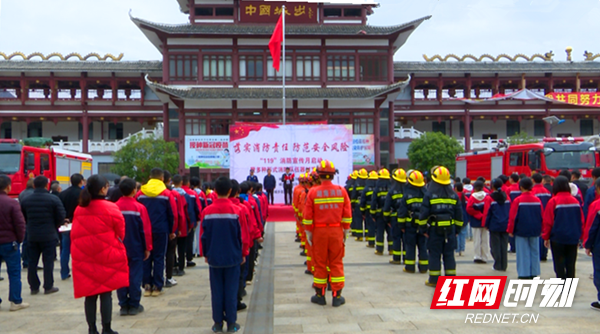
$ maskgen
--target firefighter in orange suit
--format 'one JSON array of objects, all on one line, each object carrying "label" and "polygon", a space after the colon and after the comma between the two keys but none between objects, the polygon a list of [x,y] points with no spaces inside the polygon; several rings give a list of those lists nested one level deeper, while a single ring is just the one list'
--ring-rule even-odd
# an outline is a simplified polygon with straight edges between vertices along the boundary
[{"label": "firefighter in orange suit", "polygon": [[[301,229],[302,221],[298,216],[298,212],[297,201],[299,197],[300,192],[304,187],[301,180],[305,180],[304,179],[305,174],[301,174],[299,177],[299,184],[294,187],[292,194],[292,205],[296,219],[296,231],[297,235],[296,242],[301,242],[300,248],[304,249],[305,246],[305,238],[302,234],[302,227]],[[305,256],[304,250],[300,254],[301,256]]]},{"label": "firefighter in orange suit", "polygon": [[315,269],[313,278],[316,295],[311,298],[311,302],[321,305],[326,305],[325,293],[328,275],[327,265],[330,269],[330,278],[333,300],[332,306],[336,307],[344,304],[345,300],[341,295],[345,280],[343,266],[343,259],[345,252],[345,243],[352,219],[351,205],[349,197],[343,187],[332,184],[331,180],[337,172],[332,162],[324,159],[317,168],[317,172],[321,180],[321,185],[312,188],[308,193],[303,215],[303,223],[307,237],[307,242],[313,246],[312,258]]},{"label": "firefighter in orange suit", "polygon": [[[302,220],[303,219],[305,203],[306,203],[307,196],[311,188],[320,185],[320,179],[318,174],[314,171],[309,174],[305,174],[305,182],[306,186],[305,190],[301,192],[299,202],[299,212],[298,214]],[[314,271],[314,267],[312,259],[313,253],[312,246],[307,242],[305,246],[306,258],[306,263],[307,268],[304,274],[313,275]],[[304,226],[302,226],[303,233],[306,237],[306,234],[304,230]]]}]

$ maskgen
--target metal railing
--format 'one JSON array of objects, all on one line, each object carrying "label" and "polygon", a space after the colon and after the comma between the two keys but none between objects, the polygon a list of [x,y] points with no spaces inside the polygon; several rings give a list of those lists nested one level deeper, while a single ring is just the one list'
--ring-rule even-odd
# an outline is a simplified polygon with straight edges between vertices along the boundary
[{"label": "metal railing", "polygon": [[[470,138],[470,146],[471,150],[489,150],[493,149],[497,147],[500,140],[488,138],[489,139],[476,139]],[[399,139],[416,139],[421,137],[424,132],[417,130],[413,127],[407,128],[401,127],[395,129],[395,137]],[[465,138],[456,138],[462,146],[465,147]]]},{"label": "metal railing", "polygon": [[[139,132],[129,135],[121,140],[109,141],[98,141],[88,140],[88,153],[110,153],[118,151],[123,147],[135,136],[141,136],[141,138],[155,137],[160,139],[163,135],[163,123],[158,123],[156,128],[148,130],[144,128]],[[60,141],[54,143],[53,147],[76,152],[83,152],[83,139],[78,141],[70,141],[66,142]]]}]

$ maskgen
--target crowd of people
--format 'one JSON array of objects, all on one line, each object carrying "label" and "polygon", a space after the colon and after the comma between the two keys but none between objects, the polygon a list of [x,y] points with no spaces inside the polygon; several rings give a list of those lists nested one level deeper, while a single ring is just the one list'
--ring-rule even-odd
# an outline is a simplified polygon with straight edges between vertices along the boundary
[{"label": "crowd of people", "polygon": [[[529,177],[523,174],[501,175],[487,183],[482,176],[474,182],[467,178],[452,179],[447,168],[438,166],[425,173],[415,170],[396,169],[390,174],[387,169],[369,172],[364,169],[352,173],[348,178],[346,189],[352,203],[352,233],[356,241],[366,241],[369,248],[375,248],[375,255],[383,255],[387,243],[391,264],[404,266],[405,273],[430,273],[426,285],[435,286],[444,264],[444,276],[456,276],[456,256],[464,256],[467,238],[473,240],[475,264],[485,264],[493,260],[492,270],[504,272],[508,270],[508,252],[516,253],[516,268],[519,279],[532,279],[540,276],[540,262],[547,261],[550,248],[556,276],[561,279],[574,278],[578,249],[584,247],[588,255],[593,257],[594,269],[594,283],[600,294],[600,200],[600,167],[591,171],[592,185],[588,187],[580,178],[581,172],[562,170],[556,178],[536,173]],[[597,300],[591,305],[593,309],[600,310],[600,304]],[[305,273],[311,274],[310,267]]]},{"label": "crowd of people", "polygon": [[215,332],[222,332],[226,321],[228,333],[240,331],[236,313],[248,307],[243,301],[246,285],[251,284],[268,214],[268,201],[261,184],[251,181],[239,182],[223,177],[201,189],[199,179],[178,175],[173,176],[167,171],[156,168],[151,170],[149,180],[143,185],[127,177],[114,180],[114,187],[103,176],[93,175],[87,180],[80,174],[73,174],[70,179],[71,187],[63,191],[43,175],[30,180],[28,188],[19,195],[19,201],[10,198],[11,180],[7,175],[0,175],[0,259],[5,261],[8,271],[10,311],[17,311],[28,307],[21,297],[21,259],[28,270],[28,278],[31,294],[39,294],[41,283],[37,275],[39,258],[42,257],[44,277],[43,286],[45,295],[60,291],[54,284],[54,262],[57,258],[56,250],[60,240],[61,279],[68,280],[72,276],[75,298],[85,298],[84,310],[90,333],[98,333],[96,322],[97,304],[99,298],[102,329],[102,333],[112,334],[112,291],[117,291],[121,316],[134,316],[144,311],[141,301],[142,297],[159,297],[165,289],[179,284],[173,277],[185,275],[185,267],[195,267],[194,257],[203,256],[210,267],[210,282]]},{"label": "crowd of people", "polygon": [[[98,298],[100,302],[102,333],[117,333],[111,329],[112,291],[117,290],[121,316],[143,313],[142,297],[160,297],[165,289],[179,284],[173,277],[185,275],[185,269],[196,265],[194,258],[202,255],[209,267],[214,332],[238,332],[237,312],[248,307],[243,301],[246,286],[252,283],[269,213],[269,199],[252,173],[243,183],[223,177],[201,188],[200,180],[154,168],[144,186],[126,176],[116,180],[112,188],[104,177],[95,174],[86,180],[81,174],[71,175],[69,188],[64,191],[42,175],[32,179],[17,201],[8,197],[12,179],[0,174],[0,255],[7,267],[11,312],[29,307],[21,297],[21,259],[28,270],[27,278],[31,294],[59,292],[54,285],[53,270],[57,247],[60,239],[61,280],[69,280],[72,276],[75,298],[85,298],[84,309],[90,333],[97,334],[96,317]],[[457,276],[455,256],[463,256],[467,239],[473,239],[474,263],[485,264],[493,259],[493,270],[505,272],[508,266],[508,252],[515,251],[519,279],[532,279],[540,275],[540,261],[547,261],[547,249],[551,250],[556,276],[563,279],[575,277],[575,266],[579,247],[584,247],[594,264],[594,283],[600,293],[600,195],[600,167],[592,171],[593,184],[589,187],[579,180],[580,174],[564,170],[554,179],[542,174],[500,176],[488,183],[483,179],[452,179],[449,169],[438,165],[426,173],[416,170],[356,170],[349,176],[345,188],[331,183],[338,171],[332,162],[324,160],[315,168],[299,176],[299,183],[292,191],[292,203],[296,218],[297,237],[306,266],[305,273],[313,276],[311,303],[326,305],[326,290],[332,291],[332,306],[338,307],[346,303],[342,293],[345,283],[343,260],[349,234],[382,257],[387,249],[392,265],[404,265],[403,272],[429,274],[425,285],[436,286],[439,276]],[[43,263],[43,286],[37,274],[40,256]],[[600,302],[594,302],[591,307],[600,310]]]}]

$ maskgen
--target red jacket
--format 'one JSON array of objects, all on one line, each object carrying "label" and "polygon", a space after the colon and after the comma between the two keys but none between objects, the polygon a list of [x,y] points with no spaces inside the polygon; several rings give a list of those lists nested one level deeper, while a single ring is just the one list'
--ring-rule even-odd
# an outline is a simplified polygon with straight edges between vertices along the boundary
[{"label": "red jacket", "polygon": [[587,242],[589,235],[590,228],[591,228],[596,218],[600,213],[600,201],[596,199],[590,206],[588,210],[588,214],[583,232],[582,241],[583,239],[583,243],[584,247]]},{"label": "red jacket", "polygon": [[268,215],[268,199],[266,195],[262,192],[258,194],[257,194],[259,198],[262,212],[263,220],[264,221],[266,222]]},{"label": "red jacket", "polygon": [[247,217],[248,216],[244,206],[240,203],[239,198],[235,197],[229,199],[234,205],[237,211],[241,228],[242,248],[242,256],[245,257],[249,254],[249,251],[251,247],[251,244],[249,228],[249,223]]},{"label": "red jacket", "polygon": [[105,200],[93,200],[88,207],[77,207],[74,214],[72,229],[70,234],[74,293],[75,298],[91,296],[115,290],[120,288],[129,286],[129,270],[126,250],[123,242],[125,235],[125,219],[116,204]]},{"label": "red jacket", "polygon": [[262,235],[264,231],[264,227],[262,223],[260,212],[255,198],[251,195],[247,195],[247,200],[250,204],[255,218],[256,220],[256,225],[259,229]]},{"label": "red jacket", "polygon": [[171,191],[177,202],[178,218],[177,230],[179,233],[178,237],[187,237],[188,233],[188,229],[191,224],[189,217],[188,210],[188,206],[186,198],[182,195],[176,190],[171,190]]}]

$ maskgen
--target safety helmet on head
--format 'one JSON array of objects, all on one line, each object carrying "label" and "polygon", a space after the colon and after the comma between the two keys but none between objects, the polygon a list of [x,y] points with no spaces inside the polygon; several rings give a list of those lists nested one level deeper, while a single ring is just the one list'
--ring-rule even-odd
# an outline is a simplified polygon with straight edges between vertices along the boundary
[{"label": "safety helmet on head", "polygon": [[446,167],[440,166],[433,171],[431,175],[432,179],[437,183],[444,185],[449,185],[451,182],[451,178],[449,170]]},{"label": "safety helmet on head", "polygon": [[375,171],[371,171],[369,174],[369,179],[372,180],[377,180],[379,177],[378,173]]},{"label": "safety helmet on head", "polygon": [[379,178],[381,179],[385,179],[389,180],[390,179],[390,175],[389,171],[385,168],[384,168],[379,171]]},{"label": "safety helmet on head", "polygon": [[392,176],[393,179],[401,183],[406,183],[407,181],[407,174],[404,169],[400,168],[398,170],[397,168]]},{"label": "safety helmet on head", "polygon": [[312,171],[308,177],[309,181],[312,182],[316,182],[320,180],[320,176],[319,175],[316,171]]},{"label": "safety helmet on head", "polygon": [[416,187],[422,187],[425,185],[424,178],[423,174],[420,171],[416,170],[412,170],[409,174],[408,179],[408,183]]},{"label": "safety helmet on head", "polygon": [[367,173],[366,169],[362,168],[358,173],[358,177],[361,179],[367,179],[368,177],[368,171]]},{"label": "safety helmet on head", "polygon": [[332,161],[326,160],[322,160],[318,166],[317,167],[317,172],[322,178],[331,179],[333,178],[333,175],[337,174],[338,171],[336,170],[334,165]]},{"label": "safety helmet on head", "polygon": [[306,182],[306,178],[305,174],[300,174],[299,177],[299,182],[302,183]]},{"label": "safety helmet on head", "polygon": [[350,175],[352,179],[357,179],[358,175],[359,174],[357,170],[355,170],[350,174],[352,175]]}]

